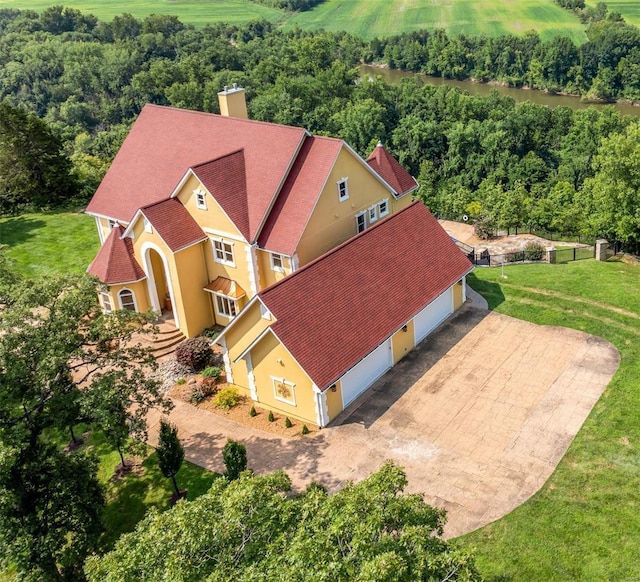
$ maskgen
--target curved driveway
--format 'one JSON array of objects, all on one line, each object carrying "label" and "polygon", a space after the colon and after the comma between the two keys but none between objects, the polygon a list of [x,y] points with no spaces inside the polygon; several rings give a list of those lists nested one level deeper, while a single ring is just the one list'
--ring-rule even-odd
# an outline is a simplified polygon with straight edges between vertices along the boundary
[{"label": "curved driveway", "polygon": [[284,468],[298,488],[315,479],[334,491],[349,480],[361,480],[390,458],[405,467],[409,482],[408,491],[424,493],[426,501],[448,510],[447,537],[469,532],[510,512],[537,491],[549,477],[618,367],[619,355],[615,347],[603,340],[571,329],[539,326],[467,304],[345,411],[332,425],[309,438],[284,439],[231,421],[178,401],[171,420],[178,425],[188,460],[222,472],[221,450],[229,436],[246,443],[250,468],[260,473]]}]

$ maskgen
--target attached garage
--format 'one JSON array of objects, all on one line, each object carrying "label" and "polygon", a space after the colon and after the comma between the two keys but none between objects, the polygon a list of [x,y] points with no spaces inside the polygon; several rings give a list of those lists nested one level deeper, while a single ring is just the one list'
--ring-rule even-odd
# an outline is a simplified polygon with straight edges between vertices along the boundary
[{"label": "attached garage", "polygon": [[342,376],[341,380],[342,392],[343,406],[346,407],[368,388],[373,383],[389,369],[393,366],[391,339],[389,338]]},{"label": "attached garage", "polygon": [[452,288],[448,288],[414,317],[415,341],[416,346],[422,340],[453,312],[453,292]]}]

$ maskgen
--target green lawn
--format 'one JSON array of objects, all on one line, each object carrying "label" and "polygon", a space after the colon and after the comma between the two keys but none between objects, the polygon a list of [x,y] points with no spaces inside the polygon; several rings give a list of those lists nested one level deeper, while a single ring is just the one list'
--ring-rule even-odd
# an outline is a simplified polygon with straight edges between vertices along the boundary
[{"label": "green lawn", "polygon": [[[464,33],[468,35],[485,34],[495,37],[507,33],[520,34],[531,29],[537,29],[543,39],[561,35],[569,36],[577,43],[586,42],[584,27],[575,15],[561,8],[551,0],[394,0],[327,0],[311,11],[292,15],[245,0],[111,0],[107,2],[96,0],[65,0],[64,5],[92,13],[104,20],[110,20],[116,15],[127,11],[140,19],[152,13],[177,14],[185,23],[202,26],[210,22],[223,21],[237,24],[260,18],[282,23],[286,27],[299,26],[304,29],[345,30],[367,39],[377,36],[382,37],[425,28],[441,27],[453,34]],[[27,8],[39,11],[61,2],[54,0],[0,0],[0,8]]]},{"label": "green lawn", "polygon": [[8,255],[15,260],[18,270],[26,276],[31,277],[48,274],[60,274],[83,273],[91,262],[100,246],[94,219],[86,214],[63,212],[59,213],[36,213],[10,217],[0,218],[0,244],[9,245]]},{"label": "green lawn", "polygon": [[62,5],[93,14],[102,20],[110,21],[115,16],[124,13],[129,13],[138,18],[143,18],[151,14],[165,14],[178,15],[183,22],[189,24],[200,27],[212,22],[224,21],[235,24],[239,24],[258,19],[266,19],[272,21],[278,21],[284,17],[284,13],[279,10],[253,3],[248,0],[111,0],[66,0],[62,1],[50,0],[0,0],[0,8],[32,9],[39,12],[48,7],[55,5]]},{"label": "green lawn", "polygon": [[[107,502],[103,515],[105,530],[101,542],[102,550],[109,550],[121,534],[132,531],[151,506],[161,510],[169,509],[169,500],[173,492],[171,480],[164,477],[159,470],[155,452],[149,447],[149,456],[143,461],[140,473],[132,473],[119,480],[113,480],[115,467],[121,462],[118,453],[107,444],[100,433],[92,433],[87,444],[98,455],[100,462],[98,476],[100,481],[105,485]],[[176,478],[179,488],[188,490],[188,499],[191,500],[207,492],[217,474],[187,462],[184,462]]]},{"label": "green lawn", "polygon": [[619,369],[550,479],[533,498],[504,518],[460,539],[460,543],[477,548],[478,564],[485,576],[508,581],[557,580],[636,580],[640,569],[640,379],[640,268],[616,262],[599,263],[590,259],[558,265],[522,265],[506,267],[503,281],[500,269],[476,269],[469,279],[470,284],[487,298],[491,309],[539,324],[564,326],[581,330],[607,339],[617,347],[622,357]]}]

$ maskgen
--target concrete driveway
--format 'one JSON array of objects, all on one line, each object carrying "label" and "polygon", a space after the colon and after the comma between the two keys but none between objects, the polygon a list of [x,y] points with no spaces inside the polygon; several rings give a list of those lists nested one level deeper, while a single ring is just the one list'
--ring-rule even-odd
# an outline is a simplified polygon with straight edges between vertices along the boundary
[{"label": "concrete driveway", "polygon": [[510,512],[537,491],[547,480],[618,367],[619,355],[615,347],[603,340],[567,328],[543,327],[467,305],[381,379],[330,426],[310,438],[286,439],[238,424],[178,401],[170,419],[178,425],[189,461],[222,472],[221,450],[229,436],[246,443],[250,467],[259,473],[283,469],[291,476],[295,487],[302,487],[315,479],[334,491],[350,480],[362,480],[389,458],[404,466],[409,480],[408,491],[424,493],[427,502],[448,509],[447,537],[467,533]]}]

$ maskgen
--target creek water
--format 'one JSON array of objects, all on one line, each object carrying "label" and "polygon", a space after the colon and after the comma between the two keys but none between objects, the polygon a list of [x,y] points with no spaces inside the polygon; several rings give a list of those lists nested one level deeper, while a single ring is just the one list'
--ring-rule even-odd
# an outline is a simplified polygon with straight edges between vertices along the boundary
[{"label": "creek water", "polygon": [[[566,106],[576,109],[581,109],[593,106],[599,108],[606,106],[605,104],[582,101],[580,97],[550,94],[542,91],[515,88],[468,81],[461,81],[429,76],[424,74],[378,67],[370,65],[360,65],[361,77],[365,79],[374,78],[379,75],[386,81],[390,83],[398,83],[404,78],[418,77],[426,83],[437,86],[445,85],[467,91],[470,95],[488,95],[492,90],[496,90],[502,95],[511,97],[517,102],[529,102],[551,107]],[[616,103],[607,105],[615,107],[619,114],[640,116],[640,107],[627,103]]]}]

